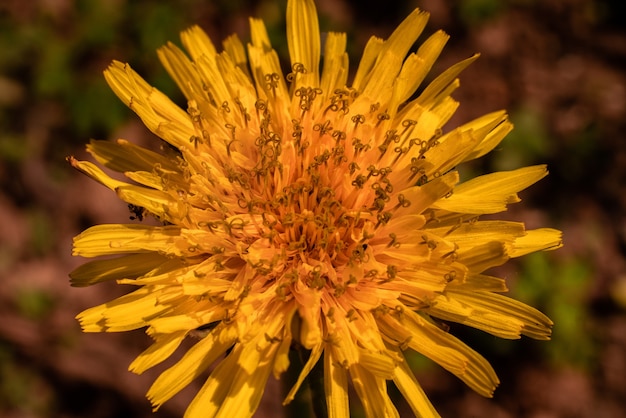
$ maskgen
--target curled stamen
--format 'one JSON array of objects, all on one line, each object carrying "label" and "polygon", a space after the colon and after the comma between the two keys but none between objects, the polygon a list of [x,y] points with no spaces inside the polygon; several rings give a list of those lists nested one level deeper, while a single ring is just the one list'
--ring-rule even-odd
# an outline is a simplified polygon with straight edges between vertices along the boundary
[{"label": "curled stamen", "polygon": [[355,125],[354,126],[354,130],[356,130],[359,125],[359,124],[363,124],[365,121],[365,116],[361,114],[357,114],[352,117],[351,120]]},{"label": "curled stamen", "polygon": [[290,83],[294,82],[298,73],[302,74],[306,74],[307,73],[307,69],[305,67],[302,63],[294,63],[292,66],[292,72],[286,75],[286,80]]}]

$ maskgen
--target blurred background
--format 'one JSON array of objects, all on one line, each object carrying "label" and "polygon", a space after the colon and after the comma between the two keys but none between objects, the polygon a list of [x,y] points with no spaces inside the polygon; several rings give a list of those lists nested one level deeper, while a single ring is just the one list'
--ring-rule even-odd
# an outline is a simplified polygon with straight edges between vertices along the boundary
[{"label": "blurred background", "polygon": [[[529,228],[548,226],[563,229],[565,246],[557,252],[531,254],[496,271],[508,280],[512,295],[546,312],[555,322],[552,342],[503,341],[456,325],[450,330],[491,360],[502,382],[493,400],[481,399],[446,371],[416,356],[411,357],[423,387],[443,417],[626,417],[626,25],[626,4],[617,0],[433,0],[386,2],[367,0],[317,0],[322,30],[346,31],[353,71],[369,35],[384,37],[416,6],[432,13],[426,35],[441,27],[452,36],[432,75],[478,51],[483,56],[461,75],[461,89],[453,95],[462,103],[451,127],[496,109],[507,108],[517,129],[487,158],[465,169],[467,175],[547,162],[551,175],[522,194],[523,202],[512,207],[504,217],[524,221]],[[74,316],[85,308],[107,301],[125,291],[114,283],[79,289],[70,287],[67,274],[83,261],[70,256],[72,237],[93,224],[128,220],[128,208],[109,191],[69,168],[64,158],[70,154],[85,158],[84,145],[91,139],[125,138],[140,144],[151,138],[138,119],[108,90],[101,73],[113,59],[129,62],[144,78],[180,103],[182,97],[157,60],[155,49],[169,40],[179,44],[178,32],[195,23],[203,27],[217,45],[232,32],[248,41],[247,16],[263,17],[275,47],[285,59],[284,1],[204,0],[149,1],[145,0],[1,0],[0,15],[0,417],[179,417],[198,386],[189,388],[153,414],[144,394],[161,368],[138,377],[126,371],[128,364],[150,343],[142,331],[120,334],[82,334]],[[271,383],[257,417],[280,416],[280,386]]]}]

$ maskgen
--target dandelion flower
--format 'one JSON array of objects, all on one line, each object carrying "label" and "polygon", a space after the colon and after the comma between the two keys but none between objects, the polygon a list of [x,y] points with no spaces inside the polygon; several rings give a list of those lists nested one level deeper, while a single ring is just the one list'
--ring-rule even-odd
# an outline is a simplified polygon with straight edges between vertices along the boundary
[{"label": "dandelion flower", "polygon": [[160,222],[95,225],[74,238],[74,254],[81,257],[118,256],[88,262],[70,274],[74,286],[85,286],[111,279],[135,289],[126,295],[77,315],[85,332],[117,332],[143,328],[155,342],[129,366],[137,374],[164,361],[191,335],[199,336],[181,359],[162,373],[146,394],[156,409],[215,364],[202,388],[186,410],[189,417],[249,417],[256,411],[270,375],[278,378],[290,367],[289,350],[300,346],[308,355],[296,382],[284,401],[288,403],[316,364],[323,369],[326,406],[330,417],[349,417],[348,386],[352,384],[369,418],[399,416],[387,392],[387,382],[392,380],[417,416],[438,416],[405,361],[404,352],[411,349],[433,360],[482,395],[490,397],[499,382],[494,371],[484,358],[445,330],[440,320],[464,324],[503,338],[549,339],[552,322],[537,310],[500,294],[506,290],[504,280],[484,274],[484,270],[530,252],[560,247],[561,232],[551,229],[525,230],[523,223],[479,219],[479,215],[499,213],[519,200],[517,193],[548,174],[545,165],[489,174],[460,183],[457,165],[490,152],[512,128],[504,111],[491,113],[445,133],[441,130],[459,105],[450,95],[460,85],[456,76],[476,59],[476,55],[452,66],[422,89],[418,90],[449,37],[441,31],[434,33],[414,52],[408,53],[427,23],[428,13],[415,9],[386,40],[370,38],[350,85],[345,33],[328,33],[322,46],[315,6],[312,0],[289,0],[287,7],[287,35],[291,68],[285,77],[261,20],[251,19],[251,41],[246,47],[235,35],[226,39],[220,53],[202,30],[194,26],[180,35],[187,53],[170,43],[158,50],[159,59],[187,98],[187,109],[181,109],[124,63],[113,62],[104,75],[111,88],[166,145],[159,153],[124,141],[92,141],[86,148],[100,165],[125,174],[127,181],[113,179],[94,163],[68,158],[73,166],[115,192],[140,217],[151,216]]}]

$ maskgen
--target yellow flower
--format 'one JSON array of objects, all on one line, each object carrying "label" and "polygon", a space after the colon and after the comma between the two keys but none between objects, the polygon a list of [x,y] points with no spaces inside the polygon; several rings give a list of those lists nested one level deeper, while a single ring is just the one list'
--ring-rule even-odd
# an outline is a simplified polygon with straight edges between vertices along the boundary
[{"label": "yellow flower", "polygon": [[86,257],[120,255],[90,262],[71,273],[72,285],[85,286],[110,279],[137,288],[129,294],[81,313],[78,317],[85,332],[117,332],[146,327],[154,343],[129,366],[137,374],[167,359],[187,336],[196,336],[195,344],[154,382],[147,395],[156,409],[217,361],[208,379],[187,410],[188,417],[248,417],[256,411],[270,373],[277,378],[289,368],[289,348],[302,347],[310,354],[285,402],[289,402],[315,364],[323,365],[326,405],[330,417],[349,417],[348,386],[351,381],[368,417],[399,416],[387,393],[387,381],[393,381],[417,416],[438,416],[405,361],[404,350],[415,350],[449,370],[482,396],[491,396],[499,380],[486,360],[440,326],[438,319],[465,324],[503,338],[549,339],[552,322],[537,310],[500,294],[507,290],[503,280],[483,274],[484,270],[530,252],[560,247],[561,233],[551,229],[525,230],[523,223],[477,219],[480,215],[500,212],[519,200],[517,193],[548,174],[544,165],[490,174],[460,183],[456,165],[486,155],[513,128],[503,111],[491,113],[443,134],[442,129],[459,104],[450,95],[459,86],[457,75],[477,58],[473,56],[447,69],[416,95],[418,89],[449,37],[441,31],[433,34],[413,54],[408,52],[427,23],[428,14],[415,9],[386,40],[370,38],[350,86],[345,33],[327,33],[323,49],[313,0],[289,0],[287,8],[287,36],[292,70],[284,77],[262,21],[251,18],[251,42],[245,47],[235,35],[225,40],[223,52],[217,52],[207,35],[195,26],[181,34],[187,55],[171,43],[158,50],[158,56],[188,100],[184,111],[137,75],[129,65],[114,61],[104,74],[112,89],[166,145],[160,153],[125,142],[92,141],[87,148],[100,165],[125,174],[129,182],[112,179],[94,164],[69,157],[72,165],[117,193],[138,217],[152,215],[160,226],[136,223],[92,226],[74,239],[74,255]]}]

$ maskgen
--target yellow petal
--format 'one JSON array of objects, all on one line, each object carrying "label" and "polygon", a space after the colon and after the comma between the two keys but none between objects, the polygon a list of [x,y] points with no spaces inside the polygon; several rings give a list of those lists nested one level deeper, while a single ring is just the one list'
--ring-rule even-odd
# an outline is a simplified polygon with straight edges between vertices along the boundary
[{"label": "yellow petal", "polygon": [[399,79],[406,79],[405,88],[398,92],[397,103],[400,104],[406,102],[410,97],[418,88],[430,70],[449,38],[449,36],[442,31],[438,31],[429,37],[419,48],[416,54],[412,54],[406,59],[398,76]]},{"label": "yellow petal", "polygon": [[209,57],[205,55],[201,55],[196,62],[197,71],[201,74],[202,79],[216,104],[218,107],[223,105],[224,103],[228,104],[230,103],[234,104],[234,101],[232,97],[227,84],[224,79],[224,75],[220,70],[217,63],[216,56]]},{"label": "yellow petal", "polygon": [[414,102],[414,103],[423,107],[429,108],[453,92],[448,88],[455,85],[454,84],[456,77],[466,68],[477,59],[479,55],[477,54],[450,67],[431,82]]},{"label": "yellow petal", "polygon": [[479,135],[482,139],[480,143],[466,156],[464,161],[469,161],[480,157],[494,149],[513,128],[513,124],[508,121],[506,112],[502,111],[496,111],[482,116],[460,127],[461,129],[485,130],[488,132]]},{"label": "yellow petal", "polygon": [[287,395],[283,401],[283,405],[290,403],[294,398],[296,394],[304,380],[309,374],[319,359],[324,350],[324,344],[318,344],[317,346],[313,347],[310,353],[307,361],[301,371],[296,382]]},{"label": "yellow petal", "polygon": [[233,345],[237,338],[235,327],[227,327],[219,326],[190,348],[187,351],[183,357],[174,365],[162,373],[156,380],[148,391],[147,396],[156,409],[165,402],[185,387],[201,374],[220,356],[229,348]]},{"label": "yellow petal", "polygon": [[375,63],[378,56],[384,45],[384,41],[382,39],[375,37],[371,37],[367,42],[357,69],[357,71],[353,80],[352,85],[357,91],[362,91],[368,80],[371,74],[371,70]]},{"label": "yellow petal", "polygon": [[276,358],[274,362],[273,370],[273,374],[276,379],[279,379],[282,374],[287,370],[290,364],[289,354],[291,347],[292,339],[291,334],[283,338],[277,351]]},{"label": "yellow petal", "polygon": [[[468,321],[483,324],[479,326],[463,321],[457,321],[499,336],[497,330],[502,329],[505,333],[507,329],[513,330],[519,328],[516,334],[501,338],[519,338],[521,333],[535,339],[546,340],[550,338],[552,322],[548,317],[536,309],[514,299],[498,294],[482,291],[471,291],[460,288],[456,290],[451,290],[441,297],[457,303],[469,309]],[[432,308],[437,309],[437,302]]]},{"label": "yellow petal", "polygon": [[430,177],[434,175],[436,177],[452,169],[464,159],[468,152],[472,149],[479,143],[480,139],[474,135],[472,131],[464,131],[457,129],[448,134],[440,141],[439,145],[433,147],[424,153],[425,158],[433,165],[433,170],[426,170],[426,175]]},{"label": "yellow petal", "polygon": [[338,364],[332,355],[330,350],[325,350],[324,355],[324,385],[327,409],[329,418],[349,418],[350,414],[348,392],[348,383],[346,370]]},{"label": "yellow petal", "polygon": [[170,42],[168,44],[158,49],[157,52],[160,62],[188,100],[195,100],[200,102],[204,101],[206,97],[206,93],[203,89],[203,84],[196,69],[184,53],[176,46]]},{"label": "yellow petal", "polygon": [[198,26],[194,25],[181,33],[181,41],[195,62],[201,56],[213,57],[217,52],[212,42],[205,32]]},{"label": "yellow petal", "polygon": [[[221,361],[217,365],[189,405],[185,412],[184,418],[212,418],[216,416],[220,408],[227,396],[230,388],[238,372],[236,365],[242,350],[240,345],[236,345],[231,352]],[[238,418],[251,416],[252,412],[247,410],[242,403],[239,413],[234,416]]]},{"label": "yellow petal", "polygon": [[86,263],[80,266],[70,273],[71,282],[72,286],[80,287],[87,286],[104,281],[124,279],[128,278],[132,279],[146,274],[152,270],[168,262],[167,258],[158,254],[152,253],[146,253],[144,254],[133,254],[113,259],[97,260]]},{"label": "yellow petal", "polygon": [[289,0],[287,4],[287,40],[292,67],[298,64],[302,64],[306,73],[297,73],[294,80],[296,89],[301,86],[308,87],[315,87],[319,86],[319,69],[321,44],[317,12],[313,0]]},{"label": "yellow petal", "polygon": [[243,345],[237,345],[227,357],[219,363],[186,410],[185,418],[204,418],[211,417],[230,418],[234,417],[241,418],[252,417],[261,399],[267,379],[271,371],[271,366],[275,353],[275,345],[268,348],[267,352],[262,353],[263,360],[253,372],[249,374],[238,368],[237,364],[243,354]]},{"label": "yellow petal", "polygon": [[166,173],[170,176],[179,173],[179,168],[173,161],[165,156],[144,148],[122,139],[118,139],[117,141],[91,140],[87,147],[87,151],[101,164],[112,170],[120,172],[135,171],[141,171],[152,172],[158,165],[160,173]]},{"label": "yellow petal", "polygon": [[449,289],[454,289],[460,286],[464,290],[476,291],[505,292],[509,290],[506,285],[506,281],[503,279],[491,276],[480,274],[470,274],[461,282],[453,281],[447,285]]},{"label": "yellow petal", "polygon": [[466,266],[471,273],[480,273],[489,268],[501,265],[507,261],[510,258],[506,249],[505,244],[495,241],[491,241],[480,245],[476,245],[466,250],[460,251],[457,252],[458,258],[457,260]]},{"label": "yellow petal", "polygon": [[345,33],[330,32],[327,36],[325,43],[324,61],[320,87],[325,98],[333,94],[334,90],[338,88],[342,88],[346,85],[348,74],[348,56],[345,50],[347,41]]},{"label": "yellow petal", "polygon": [[482,245],[494,241],[504,242],[512,244],[518,239],[526,235],[523,223],[504,221],[476,221],[478,222],[464,223],[458,226],[441,228],[429,228],[428,232],[441,236],[445,236],[446,239],[456,244],[462,249]]},{"label": "yellow petal", "polygon": [[395,362],[390,356],[384,353],[380,353],[369,350],[359,349],[359,364],[362,366],[375,376],[383,378],[388,380],[392,378],[395,367]]},{"label": "yellow petal", "polygon": [[425,418],[439,418],[440,416],[435,409],[414,376],[407,363],[404,360],[395,366],[393,381],[408,403],[416,417]]},{"label": "yellow petal", "polygon": [[527,231],[525,235],[516,239],[508,252],[511,257],[519,257],[536,251],[551,250],[558,249],[563,245],[562,232],[558,230],[547,228],[541,228],[539,229]]},{"label": "yellow petal", "polygon": [[391,402],[387,393],[386,380],[375,376],[359,364],[355,364],[349,368],[350,373],[354,387],[360,399],[367,417],[381,417],[392,418],[399,417],[398,411]]},{"label": "yellow petal", "polygon": [[196,308],[193,313],[184,313],[176,315],[169,315],[160,317],[150,321],[150,331],[157,334],[163,334],[185,332],[191,331],[204,325],[216,322],[227,318],[227,310],[220,306],[214,306],[206,309]]},{"label": "yellow petal", "polygon": [[95,180],[112,190],[114,190],[119,187],[129,184],[124,182],[113,179],[104,173],[102,170],[92,163],[85,161],[79,161],[72,157],[68,157],[68,160],[72,166],[85,174]]},{"label": "yellow petal", "polygon": [[165,254],[181,255],[184,253],[176,245],[181,232],[180,227],[174,225],[161,227],[131,224],[103,224],[90,227],[74,238],[74,246],[73,255],[92,257],[112,254],[154,252]]},{"label": "yellow petal", "polygon": [[[379,52],[370,74],[368,75],[367,84],[362,87],[362,92],[365,97],[377,98],[391,95],[391,89],[394,81],[400,72],[405,57],[413,44],[424,28],[429,18],[429,14],[416,8],[394,31],[388,39],[384,42],[383,46]],[[381,102],[385,104],[387,100],[382,99]]]},{"label": "yellow petal", "polygon": [[[250,27],[252,44],[248,45],[248,51],[251,69],[260,97],[265,93],[270,104],[274,111],[288,113],[287,106],[290,100],[288,91],[278,55],[272,48],[265,26],[262,20],[250,18]],[[273,120],[279,127],[282,122],[281,120]]]},{"label": "yellow petal", "polygon": [[250,79],[248,71],[246,51],[242,43],[237,35],[231,35],[223,41],[224,50],[226,51],[238,68],[245,72],[249,79]]},{"label": "yellow petal", "polygon": [[169,357],[178,347],[184,338],[185,338],[186,332],[179,332],[175,333],[161,334],[156,335],[155,342],[147,349],[143,352],[133,361],[129,367],[129,371],[137,374],[141,374],[148,369],[160,363]]},{"label": "yellow petal", "polygon": [[394,219],[402,216],[406,214],[419,214],[436,202],[439,202],[447,194],[452,191],[459,178],[457,172],[453,171],[435,179],[421,186],[414,186],[400,191],[396,200],[402,195],[402,200],[407,203],[394,211]]},{"label": "yellow petal", "polygon": [[[263,395],[268,378],[272,370],[272,365],[277,345],[274,344],[259,352],[259,360],[256,364],[251,373],[246,373],[243,369],[237,372],[226,397],[220,408],[216,418],[251,417],[257,409]],[[256,351],[258,347],[249,347]],[[242,357],[246,354],[242,352]]]},{"label": "yellow petal", "polygon": [[171,181],[169,181],[170,177],[165,181],[162,173],[142,171],[130,171],[124,173],[127,177],[133,181],[149,188],[163,191],[167,189],[171,190],[177,186],[181,186],[176,189],[181,196],[187,185],[182,183],[175,184]]},{"label": "yellow petal", "polygon": [[167,96],[152,87],[127,65],[114,60],[104,73],[106,81],[117,96],[135,112],[152,132],[165,140],[178,149],[188,147],[189,140],[195,133],[189,115],[172,102]]},{"label": "yellow petal", "polygon": [[186,205],[173,197],[168,193],[161,191],[133,185],[117,187],[116,191],[120,199],[128,203],[142,208],[155,215],[160,219],[172,223],[179,223],[186,216]]},{"label": "yellow petal", "polygon": [[454,212],[480,214],[490,214],[505,211],[507,204],[519,202],[518,192],[533,184],[548,174],[545,164],[508,171],[498,172],[484,175],[467,181],[457,186],[451,196],[440,200],[432,206]]},{"label": "yellow petal", "polygon": [[453,373],[479,394],[487,397],[491,397],[499,381],[493,369],[485,359],[473,350],[456,338],[427,321],[412,311],[405,309],[402,313],[397,315],[398,322],[405,327],[412,337],[408,342],[409,347],[431,359],[447,370]]},{"label": "yellow petal", "polygon": [[101,305],[90,308],[80,313],[77,317],[82,327],[84,332],[118,332],[132,330],[148,325],[149,319],[169,309],[169,307],[159,303],[159,298],[167,292],[165,289],[146,286],[112,301]]}]

